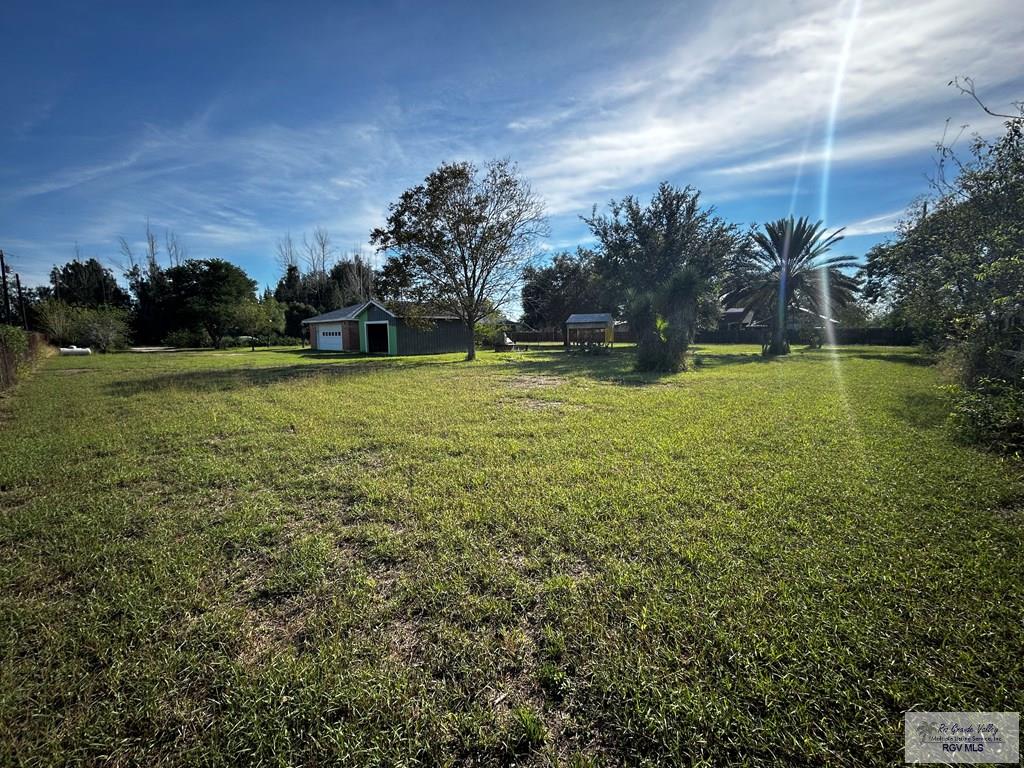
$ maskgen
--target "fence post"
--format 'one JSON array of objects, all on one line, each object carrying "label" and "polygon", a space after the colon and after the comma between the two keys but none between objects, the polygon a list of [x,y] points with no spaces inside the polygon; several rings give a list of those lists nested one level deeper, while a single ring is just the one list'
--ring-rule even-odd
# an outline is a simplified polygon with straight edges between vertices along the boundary
[{"label": "fence post", "polygon": [[20,281],[20,275],[15,272],[15,280],[20,312],[24,329],[27,333],[28,329],[27,316],[24,298]]}]

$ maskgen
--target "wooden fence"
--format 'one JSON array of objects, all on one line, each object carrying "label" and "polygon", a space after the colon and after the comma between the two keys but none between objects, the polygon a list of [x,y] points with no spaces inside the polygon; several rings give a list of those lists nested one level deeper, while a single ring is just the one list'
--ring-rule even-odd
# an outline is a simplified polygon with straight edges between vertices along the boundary
[{"label": "wooden fence", "polygon": [[[834,329],[836,344],[848,345],[908,346],[917,343],[912,331],[905,329],[861,327],[842,327]],[[758,329],[701,330],[696,333],[695,344],[734,344],[761,345],[768,340],[767,329]],[[508,334],[515,343],[525,344],[538,343],[564,343],[564,333],[556,328],[542,331],[512,332]],[[790,344],[809,344],[811,339],[808,333],[800,330],[793,330],[787,333]],[[615,341],[621,343],[635,342],[635,337],[631,332],[616,330]]]}]

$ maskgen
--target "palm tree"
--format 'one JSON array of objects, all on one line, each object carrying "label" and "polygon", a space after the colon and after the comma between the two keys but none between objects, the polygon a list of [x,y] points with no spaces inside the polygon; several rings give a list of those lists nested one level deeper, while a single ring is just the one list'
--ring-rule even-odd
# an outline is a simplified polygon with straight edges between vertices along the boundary
[{"label": "palm tree", "polygon": [[771,318],[772,341],[768,349],[769,354],[788,354],[789,346],[786,339],[787,317],[791,310],[803,310],[828,318],[838,309],[852,302],[859,287],[859,280],[840,270],[857,268],[855,258],[848,256],[826,256],[829,250],[842,239],[841,229],[827,235],[822,221],[812,223],[805,217],[795,220],[790,217],[765,224],[763,231],[752,232],[748,248],[743,249],[729,283],[730,289],[723,298],[727,307],[741,306],[768,314]]}]

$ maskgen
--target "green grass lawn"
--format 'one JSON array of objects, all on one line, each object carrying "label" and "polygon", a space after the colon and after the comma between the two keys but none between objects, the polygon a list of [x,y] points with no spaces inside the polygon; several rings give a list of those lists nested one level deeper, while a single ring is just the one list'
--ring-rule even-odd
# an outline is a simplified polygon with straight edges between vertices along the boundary
[{"label": "green grass lawn", "polygon": [[802,353],[768,362],[746,347],[705,347],[695,371],[661,377],[632,374],[628,348],[599,359],[546,350],[498,355],[362,359],[289,350],[114,355],[49,359],[0,406],[0,764],[354,765],[902,764],[904,710],[1023,710],[1024,697],[1024,557],[1021,550],[1022,466],[951,441],[938,374],[911,350],[867,347]]}]

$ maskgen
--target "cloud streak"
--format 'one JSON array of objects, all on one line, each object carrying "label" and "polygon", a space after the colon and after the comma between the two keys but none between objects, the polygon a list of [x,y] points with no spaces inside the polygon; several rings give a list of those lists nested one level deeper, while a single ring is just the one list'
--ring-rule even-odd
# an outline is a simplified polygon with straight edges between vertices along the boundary
[{"label": "cloud streak", "polygon": [[[149,216],[157,229],[170,228],[185,236],[193,256],[219,255],[242,260],[262,280],[273,268],[274,241],[283,234],[327,225],[341,248],[365,247],[371,229],[383,219],[388,202],[443,160],[509,156],[516,159],[548,203],[554,225],[553,243],[572,243],[585,235],[576,216],[614,196],[650,190],[661,179],[700,186],[709,202],[735,206],[739,216],[763,219],[785,214],[790,191],[795,189],[796,213],[817,213],[822,164],[829,158],[834,166],[832,219],[854,221],[847,234],[872,235],[891,231],[897,199],[909,202],[910,192],[886,189],[885,168],[912,158],[926,159],[948,116],[957,124],[981,118],[974,105],[943,86],[953,74],[974,73],[994,94],[1023,85],[1018,50],[1024,23],[1016,0],[903,0],[863,0],[855,36],[847,38],[853,0],[832,3],[792,0],[783,14],[773,5],[727,0],[692,15],[695,24],[665,23],[656,40],[632,57],[584,62],[556,82],[506,101],[500,92],[473,101],[458,91],[469,72],[395,89],[382,82],[372,108],[353,114],[327,98],[315,118],[293,115],[236,120],[230,97],[198,106],[192,119],[148,125],[138,135],[67,155],[81,158],[42,175],[30,168],[7,174],[0,227],[53,262],[76,239],[92,250],[112,247],[118,235],[138,233]],[[830,152],[821,142],[836,93],[835,143]],[[846,194],[849,181],[877,190],[876,201]],[[835,75],[846,39],[850,48],[840,89],[836,90]],[[510,78],[524,63],[505,61]]]}]

